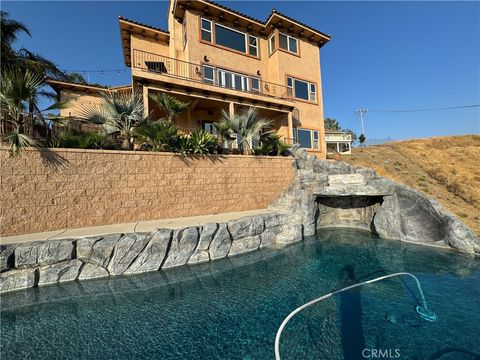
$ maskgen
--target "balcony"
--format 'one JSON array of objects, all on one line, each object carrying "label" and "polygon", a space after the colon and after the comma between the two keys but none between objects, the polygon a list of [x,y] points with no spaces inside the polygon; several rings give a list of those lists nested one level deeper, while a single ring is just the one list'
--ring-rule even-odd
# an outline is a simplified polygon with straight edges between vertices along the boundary
[{"label": "balcony", "polygon": [[346,133],[330,134],[326,133],[325,136],[325,141],[328,142],[351,142],[352,140],[352,136],[350,133]]},{"label": "balcony", "polygon": [[133,55],[132,68],[150,73],[173,78],[187,80],[198,84],[242,92],[249,95],[259,95],[286,101],[293,101],[289,95],[288,90],[286,86],[265,81],[260,78],[230,71],[208,63],[200,64],[196,64],[140,50],[134,48]]}]

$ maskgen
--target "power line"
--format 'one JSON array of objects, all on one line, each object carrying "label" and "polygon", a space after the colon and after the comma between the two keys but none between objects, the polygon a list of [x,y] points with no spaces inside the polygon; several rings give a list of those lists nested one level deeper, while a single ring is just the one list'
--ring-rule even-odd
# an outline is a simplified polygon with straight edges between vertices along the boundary
[{"label": "power line", "polygon": [[127,68],[121,68],[119,69],[113,69],[87,70],[62,70],[65,72],[70,73],[74,72],[79,73],[103,73],[116,72],[118,73],[127,71]]},{"label": "power line", "polygon": [[446,107],[434,108],[418,109],[398,110],[368,110],[369,112],[384,113],[406,112],[417,112],[434,111],[438,111],[456,109],[479,107],[480,107],[480,103],[475,105],[470,105],[458,106]]}]

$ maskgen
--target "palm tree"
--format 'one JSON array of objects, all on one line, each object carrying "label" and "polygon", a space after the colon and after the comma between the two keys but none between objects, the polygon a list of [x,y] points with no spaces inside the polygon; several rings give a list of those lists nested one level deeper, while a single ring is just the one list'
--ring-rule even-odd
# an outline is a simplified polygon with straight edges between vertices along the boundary
[{"label": "palm tree", "polygon": [[187,110],[190,104],[183,102],[180,100],[165,93],[155,93],[148,96],[161,110],[165,112],[166,116],[166,120],[170,122],[174,122],[177,117],[182,113]]},{"label": "palm tree", "polygon": [[1,47],[1,52],[2,62],[9,58],[13,56],[15,52],[12,46],[16,40],[19,33],[24,33],[31,36],[31,34],[27,27],[22,23],[18,21],[8,18],[9,14],[4,11],[0,11],[0,25]]},{"label": "palm tree", "polygon": [[19,34],[24,33],[31,37],[31,34],[26,25],[16,20],[9,18],[9,14],[4,11],[0,11],[0,32],[1,54],[2,67],[11,66],[24,71],[28,69],[37,73],[43,77],[51,77],[59,80],[68,81],[84,84],[87,83],[81,74],[68,74],[62,71],[51,61],[23,47],[17,50],[13,46],[17,39]]},{"label": "palm tree", "polygon": [[332,118],[327,117],[324,121],[325,127],[325,129],[336,130],[341,130],[341,128],[337,120]]},{"label": "palm tree", "polygon": [[227,148],[227,141],[232,139],[232,130],[231,130],[229,122],[222,120],[222,121],[214,123],[214,124],[218,138],[219,146],[219,150],[225,148]]},{"label": "palm tree", "polygon": [[105,91],[101,95],[101,102],[100,106],[87,106],[82,110],[81,115],[89,121],[98,124],[102,124],[105,126],[110,127],[119,132],[122,143],[122,148],[127,150],[132,149],[135,132],[136,128],[149,120],[149,116],[145,117],[144,112],[142,93],[137,90],[132,93],[128,92]]},{"label": "palm tree", "polygon": [[[45,83],[43,78],[38,74],[30,70],[21,71],[11,68],[5,68],[1,74],[0,97],[0,107],[1,135],[5,134],[5,139],[10,145],[11,151],[15,154],[19,153],[22,148],[28,146],[34,146],[38,145],[36,141],[28,135],[35,120],[43,121],[42,112],[60,108],[65,104],[60,103],[56,103],[44,110],[38,110],[37,105],[39,96],[42,94],[42,88]],[[29,107],[33,107],[35,112],[30,111]]]},{"label": "palm tree", "polygon": [[262,155],[267,155],[278,156],[287,155],[288,151],[292,146],[282,141],[280,135],[270,132],[261,135],[261,147],[254,150]]},{"label": "palm tree", "polygon": [[151,151],[174,151],[176,141],[178,137],[178,129],[176,125],[170,122],[161,120],[157,122],[146,122],[137,128],[135,132],[137,138],[144,148]]},{"label": "palm tree", "polygon": [[247,111],[240,114],[231,115],[223,109],[222,112],[222,121],[228,124],[232,131],[237,134],[237,140],[239,143],[239,150],[245,155],[252,154],[253,143],[259,141],[262,134],[268,133],[264,129],[269,127],[272,122],[261,118],[256,108],[250,107]]}]

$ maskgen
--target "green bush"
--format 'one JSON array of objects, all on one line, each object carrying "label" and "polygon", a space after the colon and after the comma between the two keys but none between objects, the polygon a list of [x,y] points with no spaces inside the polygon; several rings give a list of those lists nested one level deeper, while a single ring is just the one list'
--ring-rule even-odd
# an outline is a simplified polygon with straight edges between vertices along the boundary
[{"label": "green bush", "polygon": [[217,145],[217,139],[214,135],[207,131],[203,129],[198,129],[193,131],[190,136],[191,150],[193,154],[210,154],[215,152]]},{"label": "green bush", "polygon": [[288,150],[291,146],[285,143],[281,140],[279,135],[272,133],[268,133],[261,137],[261,146],[254,149],[255,155],[276,156],[284,156],[288,155]]},{"label": "green bush", "polygon": [[177,126],[171,122],[160,121],[155,123],[147,122],[136,129],[135,134],[137,138],[137,142],[141,144],[141,149],[152,151],[161,151],[168,152],[175,151],[178,138],[179,138]]},{"label": "green bush", "polygon": [[53,147],[68,148],[91,149],[116,149],[117,145],[115,141],[109,136],[96,133],[90,133],[86,132],[84,133],[63,133],[56,137],[52,142]]},{"label": "green bush", "polygon": [[179,153],[183,155],[189,154],[193,152],[192,147],[191,140],[189,136],[188,135],[184,135],[179,137],[178,137],[175,143],[174,150],[174,151]]}]

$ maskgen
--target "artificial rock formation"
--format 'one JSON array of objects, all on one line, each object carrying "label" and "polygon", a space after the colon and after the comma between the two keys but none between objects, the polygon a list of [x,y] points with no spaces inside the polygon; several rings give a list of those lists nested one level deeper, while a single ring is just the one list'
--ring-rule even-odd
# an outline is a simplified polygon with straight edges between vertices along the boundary
[{"label": "artificial rock formation", "polygon": [[292,228],[290,216],[278,213],[272,213],[242,218],[225,223],[211,223],[200,227],[194,226],[176,230],[166,229],[157,229],[149,233],[111,234],[103,236],[47,241],[41,241],[3,246],[0,250],[2,269],[0,276],[0,292],[3,292],[75,280],[83,280],[120,275],[128,275],[170,268],[187,264],[194,264],[236,255],[255,250],[282,240],[283,231],[289,232],[286,240],[291,241],[290,237],[296,241],[302,240],[301,223]]},{"label": "artificial rock formation", "polygon": [[372,169],[358,168],[343,162],[333,162],[321,161],[301,150],[293,149],[297,175],[288,189],[269,207],[273,210],[284,212],[303,225],[305,235],[311,235],[316,228],[339,227],[354,227],[371,230],[381,237],[456,249],[469,254],[480,254],[480,240],[464,223],[448,212],[437,202],[412,189],[376,175]]}]

